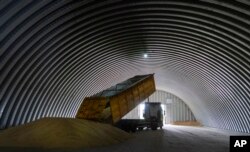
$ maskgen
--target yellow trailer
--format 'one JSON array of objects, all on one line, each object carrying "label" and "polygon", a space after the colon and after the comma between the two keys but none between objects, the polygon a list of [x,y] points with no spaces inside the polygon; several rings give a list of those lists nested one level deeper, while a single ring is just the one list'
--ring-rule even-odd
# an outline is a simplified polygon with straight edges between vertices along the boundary
[{"label": "yellow trailer", "polygon": [[154,74],[149,74],[147,75],[138,75],[131,78],[107,89],[100,92],[90,97],[86,97],[83,101],[77,113],[76,118],[92,120],[103,122],[106,122],[114,124],[120,120],[124,116],[152,94],[156,91],[154,79]]}]

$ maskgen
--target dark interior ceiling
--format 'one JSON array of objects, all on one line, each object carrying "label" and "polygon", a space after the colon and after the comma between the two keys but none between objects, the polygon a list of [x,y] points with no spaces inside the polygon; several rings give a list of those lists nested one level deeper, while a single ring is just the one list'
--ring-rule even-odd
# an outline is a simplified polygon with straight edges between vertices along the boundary
[{"label": "dark interior ceiling", "polygon": [[[24,0],[16,1],[2,0],[0,4],[0,64],[1,68],[0,79],[0,128],[4,128],[25,123],[43,117],[74,117],[84,97],[89,96],[135,75],[142,74],[155,73],[155,77],[157,89],[172,93],[183,99],[193,112],[196,117],[203,125],[213,127],[245,132],[250,132],[250,49],[250,2],[246,0],[229,1],[223,0],[180,1],[176,0],[133,1],[119,0],[99,1],[95,0],[75,1]],[[148,53],[148,58],[143,58],[144,53]]]}]

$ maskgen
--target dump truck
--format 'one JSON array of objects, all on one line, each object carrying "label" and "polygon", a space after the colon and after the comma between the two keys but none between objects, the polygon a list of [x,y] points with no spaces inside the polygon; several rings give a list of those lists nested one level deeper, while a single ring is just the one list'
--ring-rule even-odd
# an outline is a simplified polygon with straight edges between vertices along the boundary
[{"label": "dump truck", "polygon": [[154,79],[154,74],[149,74],[145,75],[138,75],[128,79],[109,88],[95,94],[89,97],[85,97],[79,108],[77,113],[76,118],[80,119],[84,119],[107,123],[111,124],[118,127],[123,116],[124,116],[142,102],[146,99],[153,93],[156,91]]},{"label": "dump truck", "polygon": [[137,130],[143,130],[143,128],[150,128],[153,130],[157,130],[157,128],[158,128],[162,129],[163,123],[163,111],[161,107],[161,103],[159,102],[146,102],[143,114],[144,119],[122,119],[115,125],[118,127],[128,132],[130,132],[130,131],[134,132]]}]

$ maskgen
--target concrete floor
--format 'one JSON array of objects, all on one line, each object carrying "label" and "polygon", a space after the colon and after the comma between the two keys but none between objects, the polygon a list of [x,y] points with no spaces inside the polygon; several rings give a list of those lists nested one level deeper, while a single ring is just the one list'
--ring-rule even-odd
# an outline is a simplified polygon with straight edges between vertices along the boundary
[{"label": "concrete floor", "polygon": [[0,152],[13,152],[19,151],[34,152],[32,151],[41,152],[45,151],[48,152],[63,152],[61,151],[70,152],[85,152],[83,151],[92,152],[202,152],[229,152],[229,136],[232,135],[250,135],[250,134],[247,134],[235,132],[231,132],[223,130],[201,127],[195,127],[179,126],[167,125],[161,130],[154,131],[148,130],[139,131],[133,134],[134,138],[120,144],[104,147],[95,148],[73,149],[26,149],[6,148],[0,147]]}]

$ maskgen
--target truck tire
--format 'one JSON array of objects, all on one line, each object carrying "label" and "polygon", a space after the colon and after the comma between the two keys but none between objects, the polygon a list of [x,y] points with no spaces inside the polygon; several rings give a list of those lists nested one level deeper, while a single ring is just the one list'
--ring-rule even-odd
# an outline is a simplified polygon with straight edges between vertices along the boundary
[{"label": "truck tire", "polygon": [[156,124],[152,124],[151,127],[152,130],[157,130],[157,125]]},{"label": "truck tire", "polygon": [[131,127],[131,132],[136,132],[136,127],[134,126]]},{"label": "truck tire", "polygon": [[156,126],[152,126],[151,129],[153,130],[157,130],[157,127]]}]

